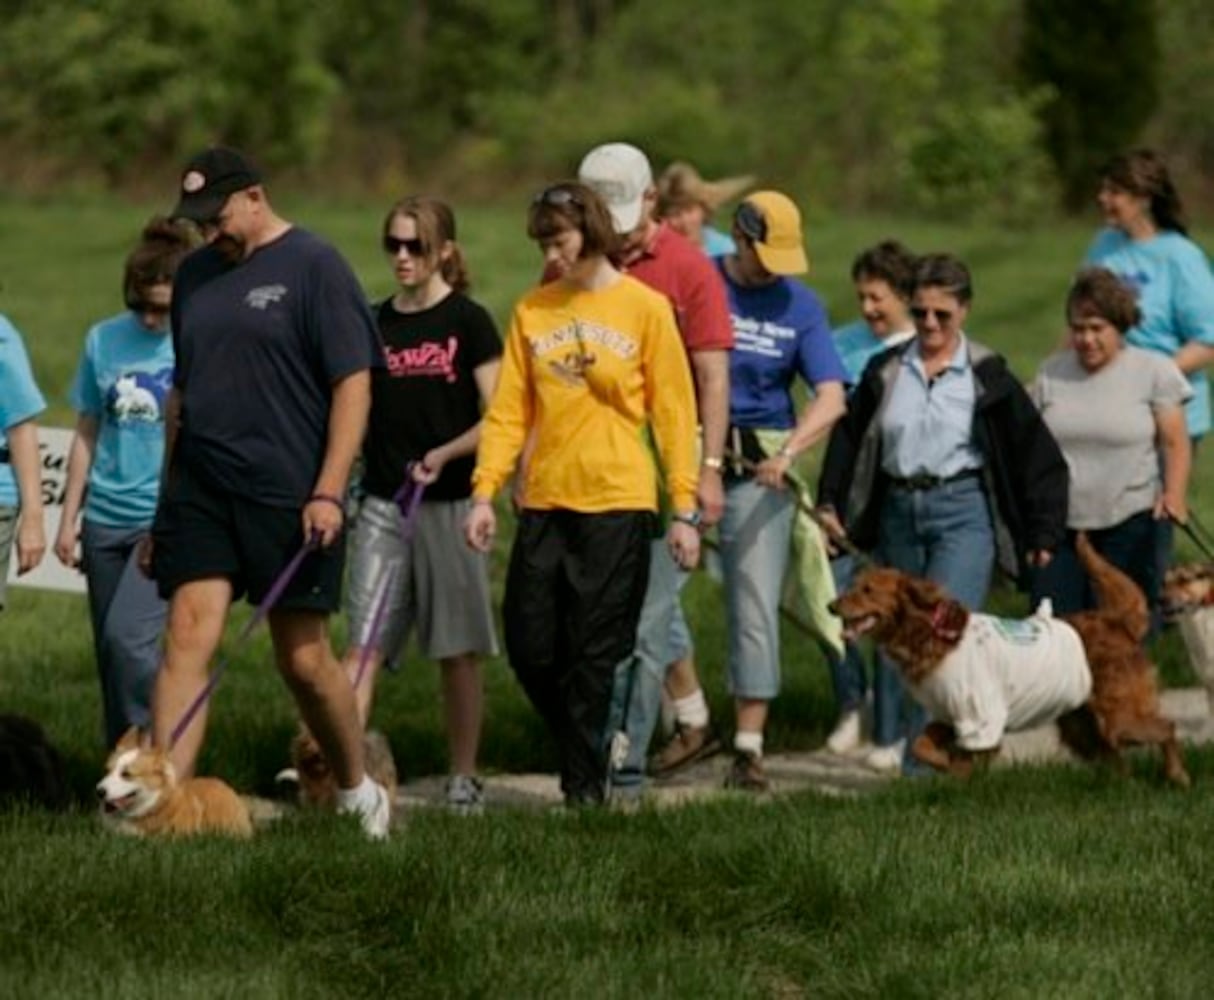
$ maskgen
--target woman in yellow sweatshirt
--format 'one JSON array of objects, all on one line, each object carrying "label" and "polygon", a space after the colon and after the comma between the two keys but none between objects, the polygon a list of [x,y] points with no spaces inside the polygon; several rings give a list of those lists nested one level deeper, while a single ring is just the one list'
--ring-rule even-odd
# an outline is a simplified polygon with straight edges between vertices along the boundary
[{"label": "woman in yellow sweatshirt", "polygon": [[602,802],[606,776],[606,754],[602,744],[615,666],[631,649],[647,581],[649,542],[655,531],[659,478],[647,432],[654,437],[672,510],[667,539],[673,558],[689,569],[699,558],[695,400],[690,372],[671,306],[663,296],[615,269],[608,257],[616,239],[609,211],[599,196],[585,185],[570,182],[549,187],[535,198],[529,212],[528,233],[543,253],[547,271],[560,277],[527,293],[516,305],[507,338],[498,387],[483,422],[473,481],[474,504],[465,526],[468,543],[483,552],[490,548],[497,521],[491,501],[512,473],[525,441],[532,438],[521,511],[507,577],[503,611],[506,650],[521,684],[559,743],[563,794],[570,805]]}]

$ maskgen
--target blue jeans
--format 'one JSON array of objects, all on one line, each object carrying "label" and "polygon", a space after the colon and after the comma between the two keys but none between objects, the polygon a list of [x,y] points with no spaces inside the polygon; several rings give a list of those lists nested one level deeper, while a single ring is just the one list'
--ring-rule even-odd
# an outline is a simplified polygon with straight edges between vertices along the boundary
[{"label": "blue jeans", "polygon": [[[881,512],[879,555],[890,566],[937,583],[970,610],[979,610],[987,596],[995,555],[994,533],[988,501],[978,477],[954,481],[926,490],[890,489]],[[903,737],[907,739],[907,752],[902,764],[905,773],[919,773],[918,765],[909,755],[910,745],[928,723],[926,712],[908,696],[896,667],[883,655],[879,655],[874,682],[874,743],[888,745]]]},{"label": "blue jeans", "polygon": [[161,659],[161,640],[167,613],[167,603],[158,596],[156,583],[144,575],[137,565],[135,551],[139,541],[150,529],[102,526],[84,519],[81,532],[82,555],[102,698],[106,744],[112,748],[131,725],[146,728],[150,721],[150,702],[153,684]]},{"label": "blue jeans", "polygon": [[669,664],[689,651],[690,646],[677,650],[672,640],[676,637],[678,621],[686,628],[679,599],[689,574],[679,569],[669,552],[664,537],[651,542],[648,585],[637,628],[634,651],[616,666],[611,702],[604,739],[607,746],[622,724],[629,740],[629,751],[622,765],[609,771],[612,789],[627,794],[639,793],[644,784],[647,751],[661,714],[661,693]]},{"label": "blue jeans", "polygon": [[[1087,531],[1088,538],[1097,552],[1132,579],[1144,591],[1154,624],[1162,580],[1157,558],[1162,550],[1170,550],[1171,522],[1154,520],[1152,511],[1146,509],[1109,528]],[[1030,594],[1034,606],[1043,598],[1050,598],[1056,615],[1068,614],[1095,608],[1096,595],[1075,550],[1075,532],[1068,531],[1065,542],[1054,553],[1048,566],[1033,571]],[[1161,541],[1160,535],[1166,532],[1169,537]]]},{"label": "blue jeans", "polygon": [[779,610],[785,572],[788,563],[796,499],[791,490],[775,490],[748,479],[727,482],[725,509],[719,528],[729,631],[728,677],[730,694],[744,699],[771,700],[778,694],[780,685]]},{"label": "blue jeans", "polygon": [[[864,703],[867,689],[866,665],[863,653],[855,643],[846,642],[844,655],[841,659],[832,651],[823,651],[831,672],[832,685],[839,714],[860,709]],[[851,555],[844,553],[831,560],[831,567],[837,593],[842,594],[849,588],[856,574],[855,558]]]}]

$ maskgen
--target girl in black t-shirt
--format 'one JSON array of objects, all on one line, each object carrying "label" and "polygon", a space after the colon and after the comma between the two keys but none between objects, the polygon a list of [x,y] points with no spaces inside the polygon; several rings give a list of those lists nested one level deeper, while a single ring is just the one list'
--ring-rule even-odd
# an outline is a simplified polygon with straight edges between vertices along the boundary
[{"label": "girl in black t-shirt", "polygon": [[[483,797],[476,764],[483,709],[481,657],[497,653],[485,555],[469,551],[462,538],[483,406],[488,401],[497,379],[502,344],[488,312],[464,294],[468,281],[451,208],[434,198],[412,197],[393,205],[383,223],[382,242],[400,288],[376,310],[386,367],[374,371],[371,415],[363,452],[365,498],[354,529],[347,599],[351,641],[344,663],[352,680],[362,673],[357,692],[361,718],[366,725],[379,663],[397,658],[414,626],[424,655],[440,661],[451,768],[446,790],[448,803],[460,812],[479,809]],[[396,497],[407,470],[425,490],[410,537],[404,540]],[[370,643],[370,623],[392,566],[391,593],[383,594],[384,611],[377,639]]]}]

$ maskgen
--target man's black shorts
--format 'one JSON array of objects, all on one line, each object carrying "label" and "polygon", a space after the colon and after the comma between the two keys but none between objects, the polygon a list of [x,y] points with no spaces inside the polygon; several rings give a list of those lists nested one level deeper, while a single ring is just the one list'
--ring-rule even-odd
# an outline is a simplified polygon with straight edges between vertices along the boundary
[{"label": "man's black shorts", "polygon": [[[258,604],[304,544],[300,509],[265,505],[211,486],[179,461],[173,467],[153,525],[153,572],[161,596],[167,600],[182,583],[222,576],[232,581],[233,601],[247,594],[250,604]],[[280,609],[334,612],[339,608],[345,553],[345,532],[329,548],[308,553],[275,606]]]}]

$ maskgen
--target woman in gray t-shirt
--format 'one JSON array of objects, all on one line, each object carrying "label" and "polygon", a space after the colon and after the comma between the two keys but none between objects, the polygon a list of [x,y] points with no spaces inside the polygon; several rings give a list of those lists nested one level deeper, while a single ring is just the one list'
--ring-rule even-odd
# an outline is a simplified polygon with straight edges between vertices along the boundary
[{"label": "woman in gray t-shirt", "polygon": [[1171,358],[1125,344],[1125,332],[1138,322],[1139,310],[1134,292],[1108,269],[1096,267],[1079,272],[1066,301],[1070,345],[1043,362],[1030,392],[1066,458],[1070,474],[1067,542],[1057,550],[1051,563],[1035,573],[1033,600],[1050,597],[1058,614],[1094,607],[1094,595],[1074,552],[1074,532],[1086,530],[1095,548],[1140,585],[1153,609],[1157,604],[1161,580],[1156,558],[1156,534],[1169,518],[1184,520],[1191,454],[1183,407],[1192,390]]}]

